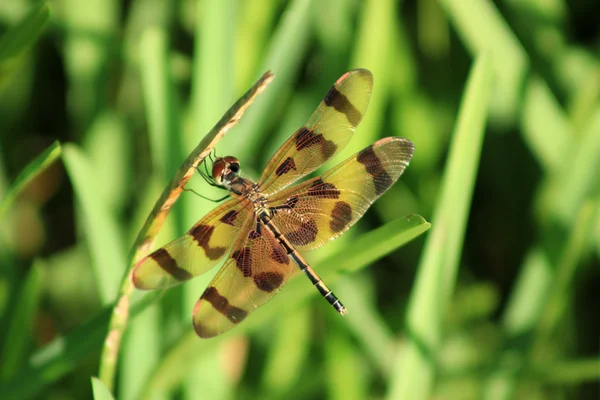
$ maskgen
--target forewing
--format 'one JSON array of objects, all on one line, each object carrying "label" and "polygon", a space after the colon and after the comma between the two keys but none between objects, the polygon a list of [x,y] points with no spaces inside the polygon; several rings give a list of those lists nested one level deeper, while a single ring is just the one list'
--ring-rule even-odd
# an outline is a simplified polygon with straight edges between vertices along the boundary
[{"label": "forewing", "polygon": [[200,337],[207,338],[221,334],[237,325],[258,307],[265,303],[275,295],[294,272],[299,269],[294,266],[284,249],[266,227],[261,224],[259,231],[254,230],[236,243],[230,257],[198,301],[194,310],[193,322],[195,330]]},{"label": "forewing", "polygon": [[269,199],[268,207],[277,209],[272,221],[298,250],[311,250],[319,247],[328,241],[339,236],[361,218],[373,202],[383,194],[401,175],[409,163],[414,151],[414,144],[406,139],[398,137],[389,137],[380,140],[356,154],[322,175],[277,193]]},{"label": "forewing", "polygon": [[346,73],[334,84],[307,123],[288,139],[270,160],[259,181],[260,190],[267,195],[274,193],[305,175],[315,170],[321,165],[340,151],[348,142],[367,109],[373,84],[373,78],[371,72],[365,69],[357,69]]},{"label": "forewing", "polygon": [[253,207],[247,199],[242,201],[231,199],[208,214],[197,223],[184,235],[140,260],[134,268],[132,276],[134,285],[140,290],[163,289],[180,283],[207,271],[217,264],[230,250],[237,237],[241,234],[245,234],[249,230],[254,217]]}]

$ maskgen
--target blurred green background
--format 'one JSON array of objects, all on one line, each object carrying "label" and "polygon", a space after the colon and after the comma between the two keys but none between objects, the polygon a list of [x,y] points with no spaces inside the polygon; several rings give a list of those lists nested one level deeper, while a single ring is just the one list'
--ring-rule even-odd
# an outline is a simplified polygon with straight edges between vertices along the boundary
[{"label": "blurred green background", "polygon": [[[363,67],[373,71],[375,82],[370,108],[348,147],[330,166],[381,137],[396,135],[409,138],[417,146],[413,161],[401,179],[347,235],[306,256],[349,309],[347,318],[338,317],[303,278],[297,279],[238,328],[218,339],[203,341],[193,335],[191,309],[212,276],[204,276],[153,297],[135,292],[114,384],[104,381],[118,399],[324,399],[436,398],[441,399],[597,399],[600,395],[600,295],[600,21],[595,0],[327,0],[130,0],[49,1],[2,0],[0,8],[0,398],[74,399],[93,398],[90,377],[97,376],[108,320],[134,239],[158,196],[187,155],[241,94],[268,68],[277,77],[217,148],[218,154],[238,156],[247,175],[256,178],[274,150],[305,122],[333,82],[350,68]],[[215,205],[184,192],[154,243],[158,247],[184,232]],[[401,248],[408,214],[422,215],[433,228]],[[218,196],[196,176],[188,186],[213,197]],[[95,399],[110,398],[96,382]]]}]

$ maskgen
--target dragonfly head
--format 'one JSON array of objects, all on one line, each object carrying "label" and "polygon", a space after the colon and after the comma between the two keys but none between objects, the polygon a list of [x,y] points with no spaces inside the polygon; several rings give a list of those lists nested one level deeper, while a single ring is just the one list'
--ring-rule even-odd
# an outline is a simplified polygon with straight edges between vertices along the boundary
[{"label": "dragonfly head", "polygon": [[212,171],[212,176],[216,183],[222,186],[226,186],[239,174],[240,168],[240,164],[238,159],[234,157],[230,156],[225,156],[227,157],[218,158],[214,161]]}]

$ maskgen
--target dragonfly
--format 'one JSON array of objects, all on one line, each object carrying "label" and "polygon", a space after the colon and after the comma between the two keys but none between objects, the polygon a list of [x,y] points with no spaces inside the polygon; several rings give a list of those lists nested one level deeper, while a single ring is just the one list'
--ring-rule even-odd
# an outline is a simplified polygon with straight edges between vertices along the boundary
[{"label": "dragonfly", "polygon": [[227,190],[230,198],[197,222],[186,234],[143,258],[134,267],[131,277],[136,288],[146,290],[169,288],[206,272],[227,257],[217,274],[196,303],[193,313],[193,326],[200,338],[210,338],[221,334],[240,324],[257,308],[271,299],[294,274],[303,271],[313,285],[339,314],[345,315],[348,311],[302,256],[300,251],[314,250],[345,232],[364,215],[372,203],[390,188],[402,174],[412,158],[414,146],[410,140],[400,137],[387,137],[377,141],[321,175],[293,185],[298,180],[314,171],[346,146],[367,110],[373,86],[373,76],[368,69],[354,69],[342,75],[330,89],[306,124],[299,129],[280,147],[267,164],[259,180],[255,182],[240,175],[240,161],[232,155],[213,159],[210,181]]}]

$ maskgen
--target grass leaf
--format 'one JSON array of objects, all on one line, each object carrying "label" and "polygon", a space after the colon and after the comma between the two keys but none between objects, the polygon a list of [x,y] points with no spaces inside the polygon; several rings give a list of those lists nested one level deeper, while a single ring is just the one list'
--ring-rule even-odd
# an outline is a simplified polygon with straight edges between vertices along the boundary
[{"label": "grass leaf", "polygon": [[32,339],[32,333],[34,326],[34,317],[38,309],[40,294],[41,273],[39,265],[34,264],[23,284],[18,295],[18,301],[15,302],[17,308],[11,313],[12,317],[10,321],[7,325],[7,331],[1,352],[0,375],[0,380],[4,381],[13,376],[21,367],[26,357],[27,346]]},{"label": "grass leaf", "polygon": [[[114,305],[105,308],[90,319],[80,324],[64,336],[59,336],[47,345],[35,352],[30,358],[26,366],[20,370],[18,375],[6,382],[0,383],[0,391],[5,399],[20,399],[31,398],[43,392],[47,387],[78,367],[89,354],[96,352],[101,348]],[[159,291],[142,295],[133,303],[129,313],[134,317],[151,305],[163,294]]]},{"label": "grass leaf", "polygon": [[441,342],[443,317],[453,292],[475,182],[485,129],[485,125],[493,80],[492,61],[489,54],[483,53],[478,56],[470,74],[456,126],[442,183],[441,195],[434,211],[432,232],[428,235],[409,303],[406,328],[409,339],[406,347],[399,353],[388,396],[393,399],[400,398],[424,399],[431,396],[436,360],[431,358],[439,350]]},{"label": "grass leaf", "polygon": [[486,0],[441,0],[441,4],[465,45],[474,56],[484,51],[489,51],[492,58],[492,66],[496,78],[494,84],[494,94],[491,100],[492,105],[491,109],[498,122],[502,122],[506,125],[516,120],[519,109],[522,88],[529,66],[527,54],[517,38],[494,4]]},{"label": "grass leaf", "polygon": [[422,217],[418,215],[411,215],[406,217],[397,219],[367,233],[361,235],[360,240],[361,246],[353,246],[349,248],[345,248],[325,259],[319,263],[323,265],[336,265],[336,270],[343,272],[355,272],[369,265],[407,243],[429,229],[431,225]]},{"label": "grass leaf", "polygon": [[18,195],[24,187],[43,171],[61,155],[61,148],[59,143],[56,140],[53,144],[34,160],[28,164],[18,176],[9,188],[0,203],[0,218],[2,218],[8,210]]},{"label": "grass leaf", "polygon": [[114,398],[108,389],[101,380],[95,377],[92,377],[91,380],[93,392],[93,396],[94,400],[114,400]]},{"label": "grass leaf", "polygon": [[289,89],[292,82],[299,70],[303,54],[308,50],[311,27],[310,11],[314,0],[294,0],[288,3],[283,16],[273,35],[264,61],[260,71],[271,70],[277,76],[277,80],[273,83],[268,91],[256,101],[256,105],[249,110],[243,124],[237,127],[235,134],[224,140],[223,144],[231,154],[236,154],[239,158],[256,154],[262,140],[245,140],[253,134],[267,133],[269,126],[273,121],[269,116],[273,114],[284,93]]},{"label": "grass leaf", "polygon": [[146,114],[147,115],[153,167],[162,179],[168,179],[179,166],[182,158],[182,151],[181,147],[182,137],[179,122],[180,117],[178,111],[175,97],[173,80],[171,75],[169,46],[167,32],[159,27],[153,27],[143,31],[140,42],[141,72]]},{"label": "grass leaf", "polygon": [[92,264],[103,304],[108,304],[116,298],[122,271],[127,267],[123,243],[116,219],[112,214],[106,203],[102,201],[103,197],[98,189],[92,165],[86,155],[75,144],[65,144],[63,151],[63,160],[73,186],[74,191],[81,206],[83,225],[93,262]]},{"label": "grass leaf", "polygon": [[42,2],[32,8],[28,15],[23,18],[17,25],[13,27],[0,38],[0,64],[5,63],[11,59],[16,57],[29,48],[37,39],[43,31],[50,17],[50,11],[48,5]]}]

